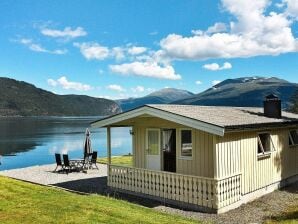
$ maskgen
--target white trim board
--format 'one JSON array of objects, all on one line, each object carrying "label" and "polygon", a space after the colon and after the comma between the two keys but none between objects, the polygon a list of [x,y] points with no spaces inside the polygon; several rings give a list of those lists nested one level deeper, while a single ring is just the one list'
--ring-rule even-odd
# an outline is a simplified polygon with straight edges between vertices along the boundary
[{"label": "white trim board", "polygon": [[93,122],[91,125],[92,127],[97,128],[108,126],[113,124],[119,122],[136,117],[142,115],[146,114],[176,123],[200,130],[217,135],[222,136],[224,136],[224,127],[222,127],[211,124],[190,118],[182,116],[182,115],[175,114],[165,111],[147,106],[145,105],[146,106],[129,111],[125,112],[105,118],[101,120]]}]

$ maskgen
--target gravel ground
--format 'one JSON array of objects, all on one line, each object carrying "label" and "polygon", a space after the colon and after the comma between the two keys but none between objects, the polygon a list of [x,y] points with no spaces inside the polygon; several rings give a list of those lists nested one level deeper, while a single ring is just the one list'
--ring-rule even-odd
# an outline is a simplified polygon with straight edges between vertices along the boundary
[{"label": "gravel ground", "polygon": [[209,214],[197,212],[188,211],[184,211],[180,209],[175,209],[168,207],[159,207],[160,210],[171,213],[179,214],[183,216],[192,217],[196,219],[201,220],[207,223],[211,222],[212,223],[228,224],[229,223],[241,224],[254,223],[261,223],[273,216],[279,215],[289,207],[294,206],[298,207],[298,182],[297,182],[287,187],[273,192],[251,202],[243,205],[238,208],[222,214]]},{"label": "gravel ground", "polygon": [[75,172],[67,174],[63,173],[55,173],[53,172],[55,165],[36,166],[27,168],[4,171],[0,171],[0,175],[8,176],[13,178],[27,181],[45,185],[51,185],[61,187],[69,190],[73,190],[88,193],[95,193],[107,196],[111,196],[117,198],[125,200],[158,210],[173,214],[178,214],[183,216],[190,217],[197,219],[206,223],[233,223],[238,224],[245,223],[261,223],[265,220],[271,217],[279,214],[285,210],[290,206],[298,206],[298,182],[287,187],[264,196],[252,202],[245,204],[238,208],[222,214],[210,214],[192,211],[185,211],[181,209],[168,206],[156,201],[148,199],[141,199],[138,197],[111,191],[107,186],[107,169],[106,165],[98,164],[99,170],[93,170],[89,173]]},{"label": "gravel ground", "polygon": [[0,175],[11,177],[13,178],[27,181],[44,185],[54,185],[66,182],[69,182],[79,180],[83,180],[93,178],[103,177],[107,175],[107,165],[98,164],[99,170],[95,169],[87,173],[79,172],[72,172],[68,173],[62,172],[53,172],[56,166],[54,163],[50,165],[34,166],[26,168],[8,170],[0,171]]}]

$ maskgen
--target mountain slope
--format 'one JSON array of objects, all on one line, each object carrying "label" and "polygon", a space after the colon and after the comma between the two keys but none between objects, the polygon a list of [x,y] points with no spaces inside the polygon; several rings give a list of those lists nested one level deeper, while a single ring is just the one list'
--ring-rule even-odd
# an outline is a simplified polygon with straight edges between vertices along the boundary
[{"label": "mountain slope", "polygon": [[18,115],[23,116],[36,116],[40,115],[53,116],[89,116],[96,115],[101,116],[113,114],[120,112],[121,110],[117,104],[110,100],[97,98],[81,95],[58,95],[36,87],[28,83],[7,78],[0,78],[0,116],[7,116],[9,115],[14,116]]},{"label": "mountain slope", "polygon": [[186,99],[184,99],[172,102],[174,104],[183,104],[202,105],[235,106],[248,106],[253,107],[262,106],[262,103],[265,96],[271,93],[278,95],[281,99],[283,108],[288,108],[290,104],[290,99],[296,90],[298,90],[298,84],[288,82],[288,81],[280,79],[274,77],[270,78],[258,77],[245,77],[243,78],[229,79],[225,80],[201,93],[195,95]]},{"label": "mountain slope", "polygon": [[141,106],[145,104],[166,104],[171,102],[177,100],[183,99],[194,95],[194,94],[185,90],[178,89],[172,88],[165,88],[158,91],[156,91],[148,95],[143,97],[137,98],[122,99],[117,101],[123,111],[125,111]]},{"label": "mountain slope", "polygon": [[290,100],[291,106],[290,104],[289,111],[291,112],[298,113],[298,88],[293,95]]}]

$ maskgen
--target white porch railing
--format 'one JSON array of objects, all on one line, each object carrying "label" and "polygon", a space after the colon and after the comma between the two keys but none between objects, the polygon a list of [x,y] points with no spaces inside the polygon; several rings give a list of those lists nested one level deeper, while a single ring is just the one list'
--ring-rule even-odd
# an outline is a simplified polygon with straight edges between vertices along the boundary
[{"label": "white porch railing", "polygon": [[161,171],[156,171],[138,168],[126,167],[110,165],[109,170],[108,185],[112,187],[121,189],[145,194],[192,204],[217,209],[231,204],[240,200],[241,193],[240,189],[241,179],[241,173],[233,176],[218,180],[210,178],[173,173]]}]

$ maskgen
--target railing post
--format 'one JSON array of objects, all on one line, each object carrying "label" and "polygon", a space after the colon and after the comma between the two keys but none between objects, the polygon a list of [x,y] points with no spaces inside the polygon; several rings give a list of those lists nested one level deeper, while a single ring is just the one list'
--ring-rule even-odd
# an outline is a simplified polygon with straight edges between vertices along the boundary
[{"label": "railing post", "polygon": [[215,180],[214,183],[214,196],[213,194],[214,200],[214,208],[219,209],[220,195],[220,184],[219,180]]}]

